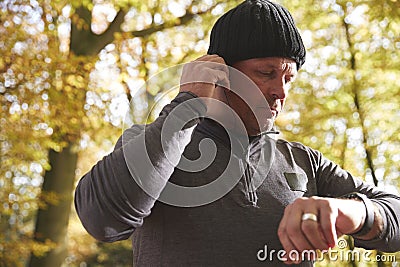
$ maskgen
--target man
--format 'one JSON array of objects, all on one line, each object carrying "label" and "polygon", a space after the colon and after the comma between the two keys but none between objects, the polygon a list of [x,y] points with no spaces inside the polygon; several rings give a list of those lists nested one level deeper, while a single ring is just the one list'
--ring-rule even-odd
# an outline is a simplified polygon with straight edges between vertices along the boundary
[{"label": "man", "polygon": [[332,248],[342,234],[352,234],[358,246],[389,251],[400,251],[400,198],[363,183],[316,151],[300,144],[271,139],[273,122],[283,108],[289,87],[305,60],[305,49],[298,31],[289,12],[278,4],[264,0],[252,0],[244,2],[221,17],[213,27],[208,54],[185,66],[181,80],[180,93],[169,105],[165,106],[159,117],[149,125],[135,125],[125,131],[112,153],[99,162],[81,180],[77,188],[75,198],[76,209],[87,231],[97,239],[108,242],[129,238],[133,234],[134,265],[142,266],[240,266],[296,264],[300,266],[313,266],[312,257],[300,257],[301,253]]}]

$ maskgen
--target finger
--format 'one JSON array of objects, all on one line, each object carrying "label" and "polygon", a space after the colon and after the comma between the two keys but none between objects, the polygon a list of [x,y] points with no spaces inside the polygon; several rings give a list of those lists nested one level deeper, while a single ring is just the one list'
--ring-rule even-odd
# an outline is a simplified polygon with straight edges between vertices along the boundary
[{"label": "finger", "polygon": [[198,66],[204,67],[208,67],[214,69],[220,69],[226,71],[227,74],[229,74],[229,68],[223,58],[217,55],[207,55],[199,58],[194,61],[196,64],[201,63],[206,65],[200,65]]},{"label": "finger", "polygon": [[219,57],[218,55],[214,54],[208,55],[210,54],[207,54],[203,55],[195,59],[194,61],[207,61],[212,59],[215,58]]},{"label": "finger", "polygon": [[223,71],[225,74],[227,80],[229,76],[229,68],[228,66],[218,62],[204,61],[193,61],[184,65],[183,70],[182,76],[189,77],[187,78],[194,79],[208,79],[205,81],[211,81],[216,82],[212,80],[214,79],[209,79],[214,76],[212,75],[210,76],[213,72],[215,70]]},{"label": "finger", "polygon": [[289,258],[289,255],[293,252],[297,250],[291,241],[286,231],[286,227],[288,219],[290,215],[288,215],[290,212],[290,206],[285,209],[284,215],[281,220],[278,229],[278,237],[286,253],[285,254],[282,258],[285,264],[291,264],[295,263],[294,261]]},{"label": "finger", "polygon": [[226,64],[224,59],[220,56],[216,54],[206,54],[196,59],[195,61],[202,61],[217,60],[224,64]]},{"label": "finger", "polygon": [[223,58],[217,55],[213,54],[214,55],[204,55],[198,58],[191,62],[212,62],[219,63],[219,64],[227,66],[226,62],[225,61]]},{"label": "finger", "polygon": [[288,221],[286,230],[289,237],[291,241],[294,245],[298,251],[310,250],[314,249],[313,245],[309,242],[302,230],[301,225],[302,225],[301,216],[305,213],[301,210],[296,210],[296,211],[292,213],[290,222]]},{"label": "finger", "polygon": [[224,71],[215,69],[209,69],[206,71],[204,71],[200,74],[199,72],[197,76],[186,76],[185,79],[181,79],[181,85],[187,84],[190,83],[204,83],[218,85],[229,89],[229,85],[230,83],[227,75]]},{"label": "finger", "polygon": [[196,64],[196,68],[201,69],[206,69],[219,70],[224,71],[228,76],[229,72],[229,67],[222,61],[216,60],[214,61],[209,61],[195,62]]},{"label": "finger", "polygon": [[184,70],[204,69],[207,68],[223,69],[223,68],[227,67],[227,66],[222,58],[221,59],[215,58],[215,56],[206,55],[196,59],[196,60],[189,62],[184,64]]},{"label": "finger", "polygon": [[302,262],[300,257],[301,253],[298,251],[296,249],[292,242],[290,240],[288,236],[289,235],[285,235],[280,239],[282,244],[285,254],[281,259],[286,264],[290,264]]},{"label": "finger", "polygon": [[213,70],[213,71],[217,78],[217,81],[214,83],[218,86],[220,86],[227,89],[230,89],[230,82],[228,76],[228,74],[223,70]]},{"label": "finger", "polygon": [[281,221],[278,228],[278,236],[281,243],[286,253],[285,258],[286,256],[286,260],[285,263],[288,264],[298,263],[300,262],[298,258],[295,257],[298,255],[300,255],[299,251],[293,243],[292,241],[292,237],[290,233],[288,233],[288,229],[292,226],[290,226],[290,222],[292,221],[293,211],[292,205],[290,205],[285,208],[285,211]]},{"label": "finger", "polygon": [[[330,248],[329,247],[321,231],[320,226],[318,221],[309,220],[305,220],[301,222],[301,229],[307,239],[312,246],[314,250],[318,249],[322,250]],[[318,218],[318,211],[308,211],[304,213],[311,213],[316,214]]]},{"label": "finger", "polygon": [[335,209],[331,209],[333,208],[329,205],[324,205],[320,210],[320,225],[322,233],[329,247],[333,247],[335,246],[337,242],[336,221],[338,215],[338,211]]},{"label": "finger", "polygon": [[213,62],[190,62],[184,66],[181,79],[181,83],[200,82],[212,83],[215,84],[219,80],[224,81],[225,85],[229,84],[228,75],[226,65],[225,66],[221,64]]}]

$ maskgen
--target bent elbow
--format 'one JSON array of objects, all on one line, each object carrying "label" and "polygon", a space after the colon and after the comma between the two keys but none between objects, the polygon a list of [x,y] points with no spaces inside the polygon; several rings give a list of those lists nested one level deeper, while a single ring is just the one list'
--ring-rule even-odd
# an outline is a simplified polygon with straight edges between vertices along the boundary
[{"label": "bent elbow", "polygon": [[135,223],[131,222],[122,222],[123,218],[117,219],[108,208],[100,204],[93,197],[89,197],[81,187],[79,183],[75,192],[74,203],[77,214],[85,230],[94,238],[102,242],[113,242],[128,239],[137,227],[141,226],[144,220],[139,220]]},{"label": "bent elbow", "polygon": [[89,209],[78,204],[77,205],[78,201],[75,200],[75,207],[79,218],[83,226],[88,233],[97,240],[103,242],[108,242],[108,243],[127,239],[130,237],[136,228],[136,227],[115,220],[112,215],[106,216],[99,214],[99,210],[93,209]]}]

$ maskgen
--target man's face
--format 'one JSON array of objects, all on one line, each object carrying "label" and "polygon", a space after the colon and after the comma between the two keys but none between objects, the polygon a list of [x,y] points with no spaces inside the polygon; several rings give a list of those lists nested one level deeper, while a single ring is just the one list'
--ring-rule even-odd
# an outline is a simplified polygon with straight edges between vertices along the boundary
[{"label": "man's face", "polygon": [[[269,109],[264,103],[263,107],[256,106],[257,99],[248,105],[236,94],[228,90],[228,96],[231,106],[239,116],[245,125],[248,135],[257,135],[264,131],[269,130],[267,120],[274,120],[282,110],[291,84],[294,80],[297,74],[297,69],[296,62],[291,59],[275,57],[268,57],[264,58],[258,58],[245,60],[236,62],[231,66],[243,73],[254,82],[261,92],[269,106]],[[232,76],[230,76],[231,88],[240,87],[241,81]],[[239,88],[247,94],[252,94],[257,88]],[[255,96],[260,94],[253,93]],[[255,113],[259,113],[257,116]]]}]

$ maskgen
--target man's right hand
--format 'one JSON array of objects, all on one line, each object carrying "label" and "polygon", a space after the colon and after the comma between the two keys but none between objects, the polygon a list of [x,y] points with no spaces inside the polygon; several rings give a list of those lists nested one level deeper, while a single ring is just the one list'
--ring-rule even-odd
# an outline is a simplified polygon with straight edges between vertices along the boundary
[{"label": "man's right hand", "polygon": [[212,119],[218,122],[226,129],[238,131],[241,133],[245,132],[244,126],[234,108],[230,105],[229,96],[231,89],[229,68],[226,64],[223,58],[217,55],[205,55],[187,64],[184,66],[181,79],[180,92],[190,92],[200,97],[207,107],[207,117]]},{"label": "man's right hand", "polygon": [[223,90],[229,90],[229,70],[223,58],[216,55],[205,55],[195,60],[186,64],[183,69],[180,85],[180,92],[190,92],[202,98],[208,109],[210,105],[209,99],[215,99],[226,103],[226,98]]}]

